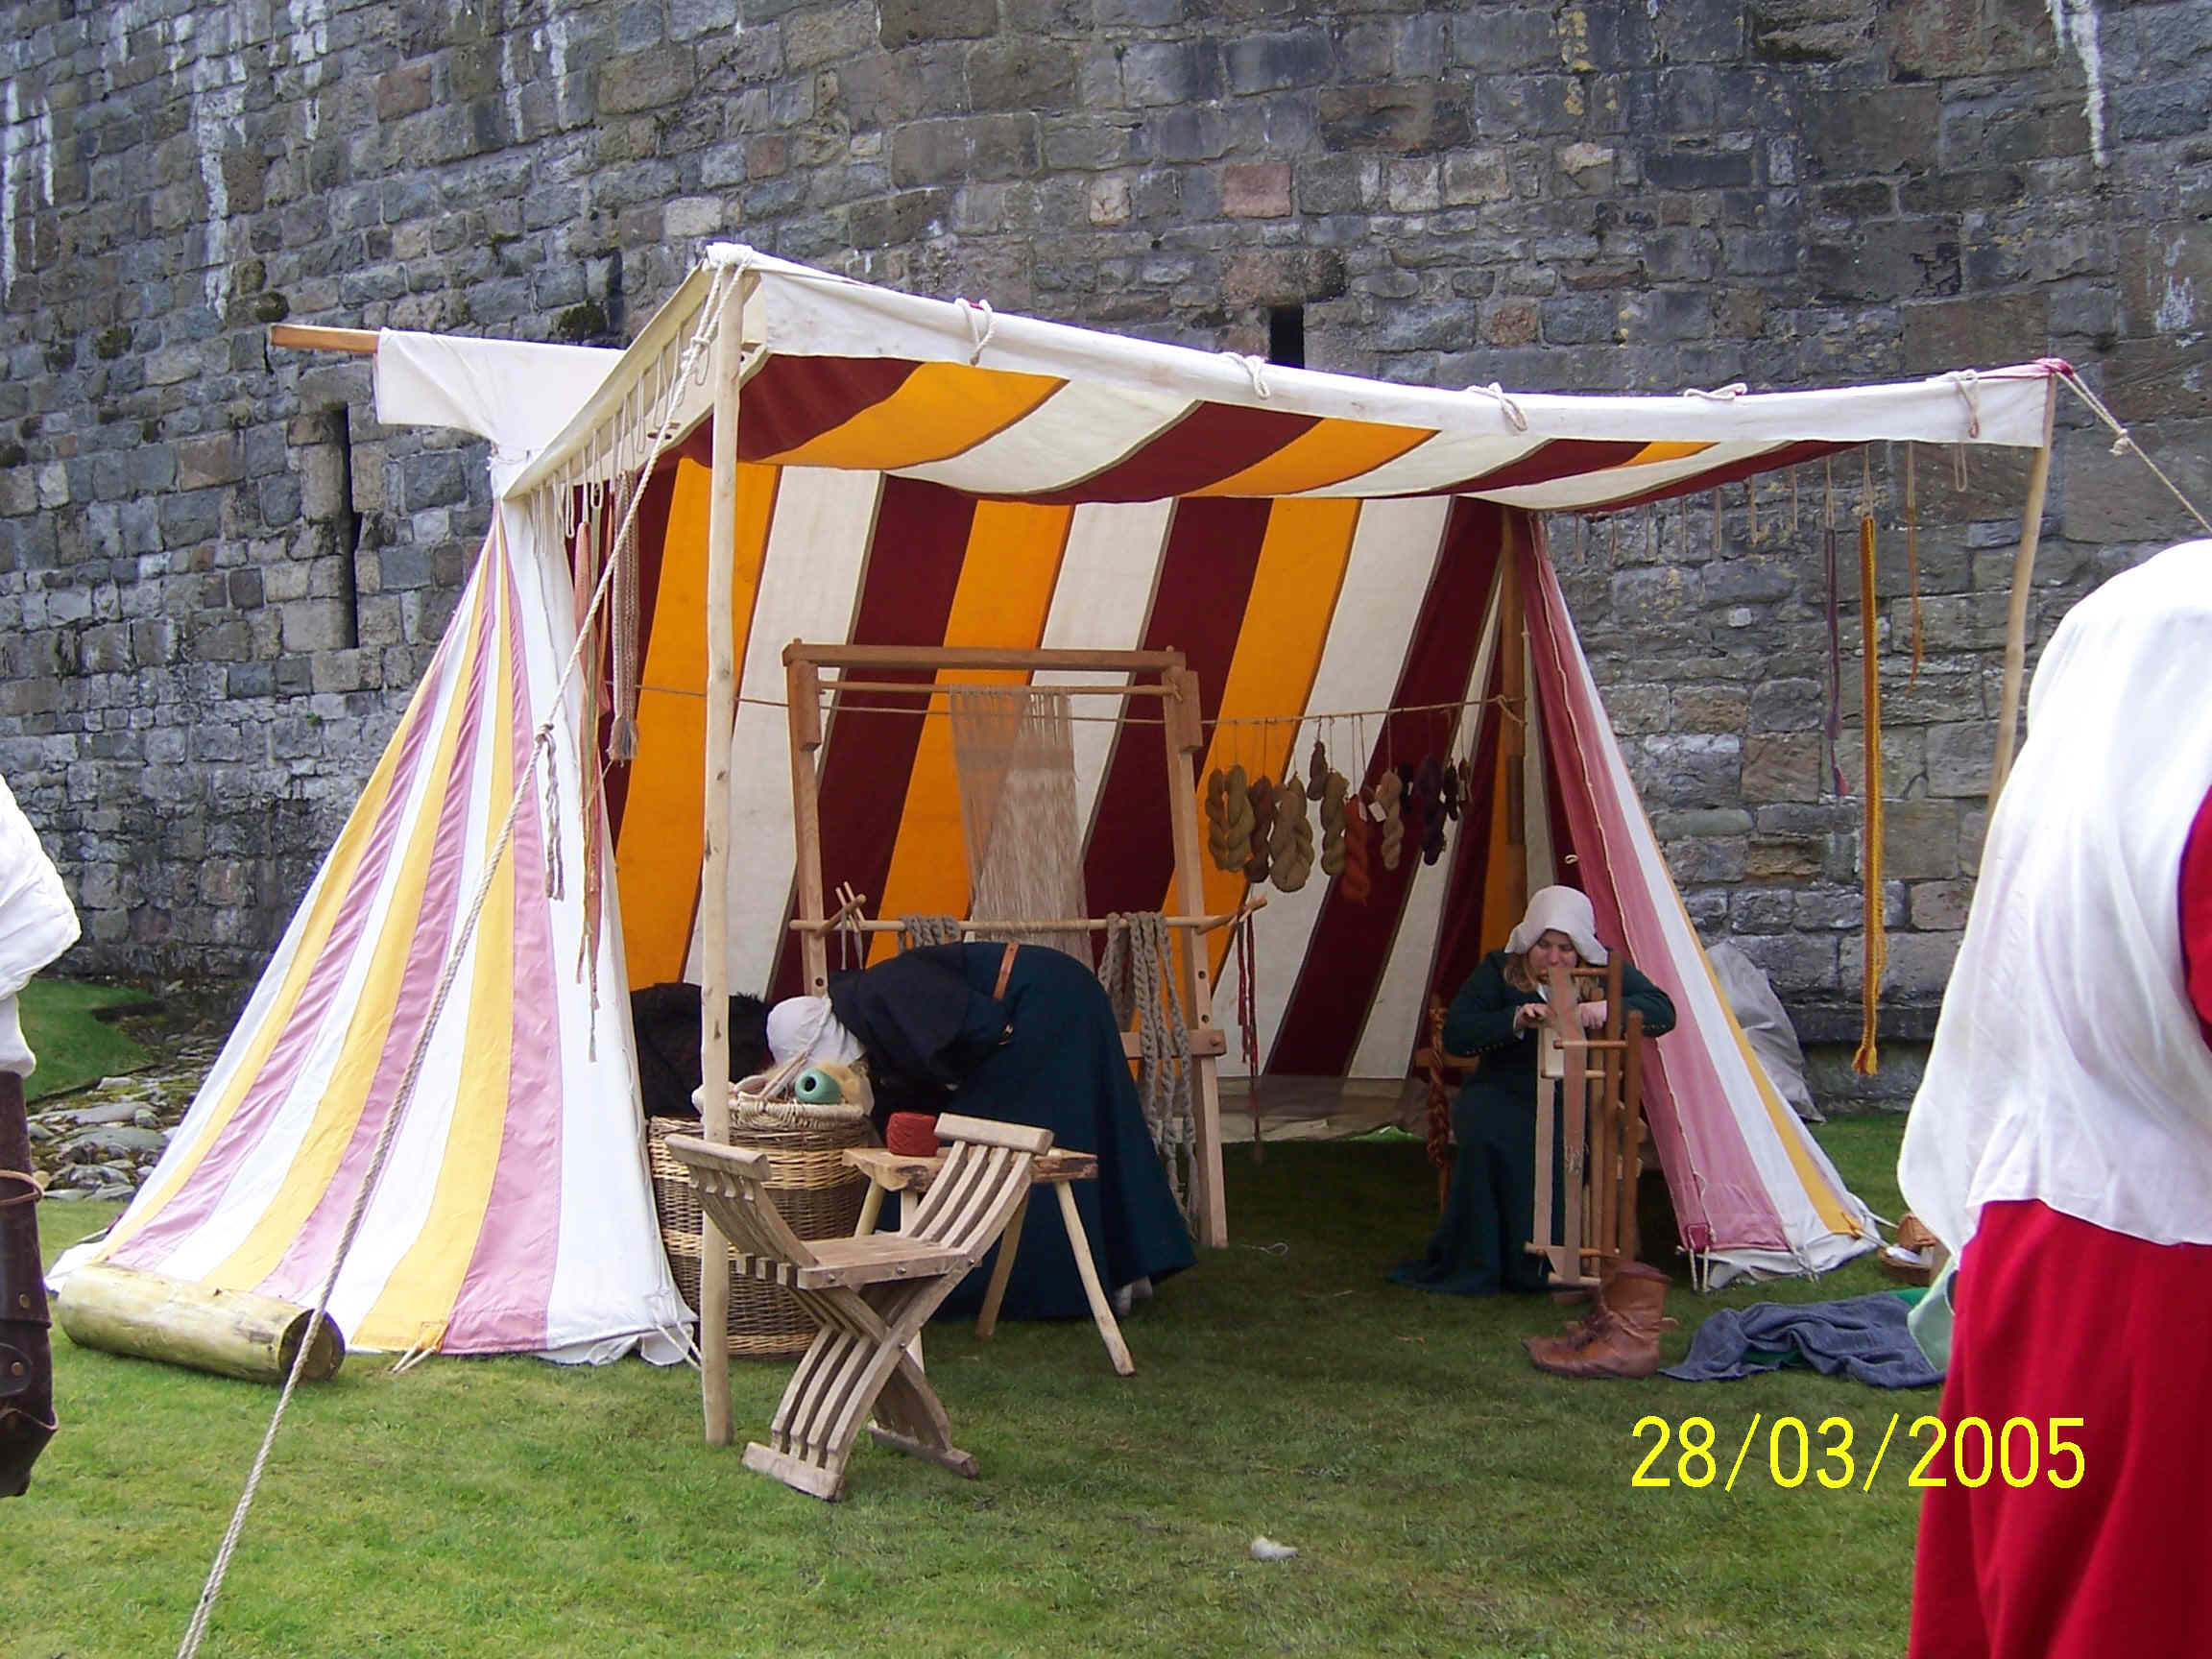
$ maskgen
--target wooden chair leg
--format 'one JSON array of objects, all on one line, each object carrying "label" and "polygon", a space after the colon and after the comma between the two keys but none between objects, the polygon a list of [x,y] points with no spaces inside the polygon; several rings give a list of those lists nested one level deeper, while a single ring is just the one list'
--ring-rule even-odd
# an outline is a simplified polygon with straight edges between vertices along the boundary
[{"label": "wooden chair leg", "polygon": [[1133,1375],[1136,1369],[1094,1263],[1076,1201],[1070,1183],[1054,1182],[1062,1215],[1088,1302],[1115,1370],[1121,1376]]},{"label": "wooden chair leg", "polygon": [[918,1367],[903,1359],[890,1374],[876,1403],[875,1419],[869,1426],[870,1435],[879,1444],[943,1466],[966,1478],[974,1479],[979,1469],[974,1455],[951,1445],[950,1421],[942,1403]]},{"label": "wooden chair leg", "polygon": [[1025,1219],[1030,1193],[1025,1190],[998,1244],[995,1263],[976,1324],[975,1334],[980,1341],[992,1338],[1009,1279]]},{"label": "wooden chair leg", "polygon": [[768,1444],[748,1445],[745,1465],[812,1496],[834,1502],[843,1492],[847,1465],[860,1429],[879,1407],[889,1421],[875,1436],[884,1443],[969,1476],[975,1474],[974,1458],[951,1445],[948,1414],[905,1347],[914,1332],[950,1286],[934,1285],[924,1288],[884,1287],[881,1308],[848,1293],[799,1294],[824,1327],[786,1389]]}]

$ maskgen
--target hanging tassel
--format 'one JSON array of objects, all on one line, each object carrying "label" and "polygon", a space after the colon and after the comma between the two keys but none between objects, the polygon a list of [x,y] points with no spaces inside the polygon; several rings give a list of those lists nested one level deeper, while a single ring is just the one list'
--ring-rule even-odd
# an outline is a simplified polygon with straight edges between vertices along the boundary
[{"label": "hanging tassel", "polygon": [[1717,487],[1711,492],[1712,513],[1712,555],[1717,561],[1724,556],[1723,501],[1721,489]]},{"label": "hanging tassel", "polygon": [[[628,762],[636,757],[638,736],[637,716],[641,675],[638,658],[641,622],[638,542],[634,499],[625,501],[620,532],[610,554],[615,562],[610,619],[613,719],[607,755],[612,761]],[[633,497],[644,485],[640,475],[625,493]]]},{"label": "hanging tassel", "polygon": [[1915,482],[1915,445],[1908,442],[1905,447],[1905,479],[1904,509],[1911,612],[1911,667],[1908,689],[1915,687],[1923,662],[1923,639],[1918,558],[1918,533]]},{"label": "hanging tassel", "polygon": [[1254,916],[1248,911],[1238,925],[1235,937],[1238,977],[1237,1009],[1240,1031],[1240,1048],[1248,1078],[1248,1101],[1253,1132],[1253,1162],[1263,1163],[1262,1091],[1258,1021],[1256,1010]]},{"label": "hanging tassel", "polygon": [[1878,1071],[1878,1012],[1880,986],[1887,964],[1887,946],[1884,909],[1884,824],[1876,583],[1876,525],[1870,512],[1860,518],[1860,538],[1864,810],[1862,836],[1862,869],[1863,891],[1863,974],[1862,996],[1862,1036],[1852,1064],[1857,1073],[1870,1076]]},{"label": "hanging tassel", "polygon": [[1755,549],[1761,544],[1761,536],[1758,504],[1758,480],[1756,476],[1746,481],[1747,534],[1750,545]]},{"label": "hanging tassel", "polygon": [[542,766],[544,777],[544,892],[548,899],[560,902],[565,897],[565,876],[557,769],[551,762],[550,728],[541,730],[532,763]]}]

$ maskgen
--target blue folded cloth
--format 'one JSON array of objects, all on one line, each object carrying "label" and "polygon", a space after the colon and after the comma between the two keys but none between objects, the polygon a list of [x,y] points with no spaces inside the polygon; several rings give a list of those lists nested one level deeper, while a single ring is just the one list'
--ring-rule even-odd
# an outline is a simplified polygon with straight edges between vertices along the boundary
[{"label": "blue folded cloth", "polygon": [[1942,1382],[1943,1372],[1932,1365],[1908,1330],[1908,1306],[1894,1295],[1879,1292],[1840,1301],[1790,1304],[1758,1304],[1745,1309],[1722,1309],[1699,1325],[1684,1361],[1660,1373],[1684,1382],[1729,1381],[1798,1362],[1828,1375],[1847,1374],[1861,1382],[1894,1388],[1932,1386]]}]

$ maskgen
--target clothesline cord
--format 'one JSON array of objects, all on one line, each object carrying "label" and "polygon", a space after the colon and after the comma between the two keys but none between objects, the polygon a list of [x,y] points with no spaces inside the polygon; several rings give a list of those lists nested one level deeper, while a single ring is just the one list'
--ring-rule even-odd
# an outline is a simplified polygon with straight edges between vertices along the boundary
[{"label": "clothesline cord", "polygon": [[[1199,724],[1205,727],[1286,727],[1400,715],[1462,711],[1490,707],[1510,717],[1517,717],[1505,698],[1492,696],[1361,709],[1320,711],[1298,714],[1204,717]],[[944,716],[950,710],[933,707],[904,707],[838,701],[834,706],[854,713]],[[1157,727],[1165,724],[1160,718],[1123,715],[1085,715],[1070,713],[1069,719],[1081,722]],[[783,699],[740,696],[735,701],[742,706],[787,710],[790,705]],[[675,696],[704,698],[704,691],[645,683],[638,689]],[[950,687],[917,685],[915,695],[940,695]]]}]

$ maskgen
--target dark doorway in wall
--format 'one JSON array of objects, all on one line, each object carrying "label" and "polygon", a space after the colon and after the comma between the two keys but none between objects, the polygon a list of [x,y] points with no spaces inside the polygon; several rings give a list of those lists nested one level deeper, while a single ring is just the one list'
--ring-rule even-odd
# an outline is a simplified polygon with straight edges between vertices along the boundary
[{"label": "dark doorway in wall", "polygon": [[326,509],[327,545],[338,561],[339,594],[345,619],[343,647],[353,648],[359,644],[360,584],[359,575],[360,518],[355,505],[349,411],[343,406],[322,412],[318,436],[329,480],[321,504]]},{"label": "dark doorway in wall", "polygon": [[1271,306],[1268,313],[1269,335],[1268,361],[1278,365],[1302,368],[1306,364],[1304,308],[1302,304]]}]

